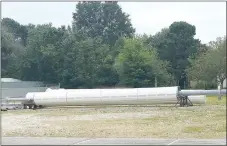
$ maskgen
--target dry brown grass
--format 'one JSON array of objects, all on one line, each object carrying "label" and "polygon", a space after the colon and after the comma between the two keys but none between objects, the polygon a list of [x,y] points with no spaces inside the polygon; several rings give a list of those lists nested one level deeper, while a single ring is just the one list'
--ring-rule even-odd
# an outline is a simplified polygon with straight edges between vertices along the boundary
[{"label": "dry brown grass", "polygon": [[109,137],[137,137],[172,138],[226,138],[226,98],[224,97],[222,101],[217,101],[217,97],[209,97],[207,101],[207,105],[188,107],[183,107],[179,108],[169,106],[161,107],[148,106],[116,107],[100,107],[80,108],[76,107],[72,108],[54,108],[38,110],[9,111],[4,113],[2,116],[2,132],[3,136],[53,136],[76,137],[86,137],[95,138],[100,137],[104,138]]}]

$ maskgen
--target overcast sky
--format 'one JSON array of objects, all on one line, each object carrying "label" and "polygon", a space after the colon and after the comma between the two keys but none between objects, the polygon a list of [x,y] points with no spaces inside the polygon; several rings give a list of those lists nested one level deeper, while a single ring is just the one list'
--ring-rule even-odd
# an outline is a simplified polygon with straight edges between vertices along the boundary
[{"label": "overcast sky", "polygon": [[[175,21],[185,21],[196,26],[196,38],[198,38],[204,43],[214,40],[218,37],[226,35],[226,2],[122,2],[118,4],[122,7],[123,11],[129,14],[132,23],[135,28],[137,33],[143,34],[144,33],[153,35],[159,31],[163,28],[168,26]],[[2,2],[2,18],[7,17],[11,18],[17,21],[22,24],[26,24],[30,23],[37,24],[42,24],[51,22],[55,26],[67,25],[71,25],[72,19],[72,13],[75,12],[75,2]]]}]

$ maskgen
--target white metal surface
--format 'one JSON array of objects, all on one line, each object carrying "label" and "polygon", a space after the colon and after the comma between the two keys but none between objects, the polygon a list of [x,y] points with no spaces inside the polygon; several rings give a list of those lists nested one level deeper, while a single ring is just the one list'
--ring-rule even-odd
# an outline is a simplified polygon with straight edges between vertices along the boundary
[{"label": "white metal surface", "polygon": [[225,95],[226,93],[226,89],[221,89],[223,90],[183,90],[179,91],[179,94],[182,95],[186,96],[195,95]]},{"label": "white metal surface", "polygon": [[103,105],[101,104],[108,105],[112,105],[119,104],[117,105],[123,104],[121,105],[140,104],[155,104],[176,103],[177,101],[178,88],[177,86],[175,87],[170,87],[148,88],[138,88],[116,89],[61,89],[51,90],[49,89],[45,92],[32,93],[28,93],[25,98],[33,99],[36,105],[52,106],[63,105]]},{"label": "white metal surface", "polygon": [[190,95],[192,96],[188,96],[189,100],[194,104],[194,103],[197,104],[205,104],[206,102],[206,95]]}]

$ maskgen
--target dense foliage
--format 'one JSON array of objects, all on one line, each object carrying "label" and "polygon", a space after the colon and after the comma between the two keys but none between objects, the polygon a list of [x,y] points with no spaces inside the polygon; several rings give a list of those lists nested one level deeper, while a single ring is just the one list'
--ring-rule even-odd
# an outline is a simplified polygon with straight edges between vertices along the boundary
[{"label": "dense foliage", "polygon": [[76,11],[72,15],[73,21],[71,26],[64,26],[57,28],[51,24],[32,25],[34,24],[22,25],[10,18],[3,18],[1,21],[2,26],[1,33],[1,47],[2,55],[1,59],[2,67],[2,77],[11,77],[25,80],[42,81],[46,83],[60,83],[63,88],[87,88],[110,87],[120,86],[129,87],[178,86],[185,88],[189,87],[189,83],[194,80],[214,84],[214,80],[221,82],[226,78],[226,38],[220,38],[215,41],[208,44],[201,44],[200,40],[194,38],[196,31],[196,27],[186,22],[181,21],[172,23],[168,28],[164,28],[159,32],[152,36],[144,35],[140,36],[135,34],[135,30],[132,25],[128,15],[122,11],[117,2],[79,2],[76,7]]},{"label": "dense foliage", "polygon": [[214,82],[218,83],[222,86],[223,82],[226,78],[226,39],[225,37],[223,38],[219,38],[215,41],[210,43],[209,45],[211,49],[210,49],[203,54],[200,55],[196,58],[198,59],[191,60],[192,62],[192,67],[187,70],[189,78],[190,78],[197,81],[201,80],[208,83],[213,81]]}]

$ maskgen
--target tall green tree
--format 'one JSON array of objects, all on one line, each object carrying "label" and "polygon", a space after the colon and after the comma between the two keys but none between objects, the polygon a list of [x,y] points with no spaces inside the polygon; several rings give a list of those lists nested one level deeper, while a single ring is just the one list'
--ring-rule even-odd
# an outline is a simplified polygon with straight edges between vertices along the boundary
[{"label": "tall green tree", "polygon": [[175,22],[170,25],[169,28],[166,28],[161,31],[154,36],[150,38],[150,43],[153,47],[157,48],[158,53],[160,58],[163,60],[169,61],[171,65],[171,67],[168,71],[173,75],[174,75],[177,85],[178,85],[182,88],[184,88],[187,82],[187,76],[185,72],[185,70],[189,65],[190,67],[190,63],[188,60],[189,57],[194,54],[197,53],[198,49],[200,46],[200,42],[199,40],[194,38],[194,37],[196,33],[196,27],[186,22],[179,21],[181,22]]},{"label": "tall green tree", "polygon": [[171,81],[171,76],[168,74],[167,69],[167,63],[159,59],[155,50],[156,49],[147,48],[144,46],[144,42],[140,39],[126,39],[124,43],[124,47],[116,59],[115,66],[119,74],[120,78],[120,84],[122,85],[134,87],[144,87],[155,86],[155,78],[157,78],[158,82],[158,86],[166,85],[170,85],[172,80]]},{"label": "tall green tree", "polygon": [[93,88],[96,86],[110,86],[116,84],[118,80],[117,79],[117,74],[113,67],[112,68],[113,60],[112,56],[108,55],[109,53],[109,46],[101,43],[101,39],[97,38],[94,39],[89,39],[82,41],[77,42],[77,45],[75,57],[76,58],[75,63],[76,68],[79,76],[78,78],[79,80],[74,81],[78,83],[80,82],[82,86],[80,87],[86,87]]},{"label": "tall green tree", "polygon": [[39,25],[32,29],[28,32],[28,40],[26,48],[26,52],[24,55],[23,59],[23,63],[21,64],[22,72],[22,79],[27,80],[34,80],[50,82],[57,82],[58,76],[55,70],[57,69],[58,65],[58,58],[61,46],[61,43],[64,35],[64,31],[53,27],[52,26],[51,24],[45,24],[43,25]]},{"label": "tall green tree", "polygon": [[26,26],[20,24],[16,21],[10,18],[3,18],[1,21],[2,26],[4,26],[7,31],[8,32],[12,34],[14,39],[18,42],[22,44],[20,45],[26,46],[27,37],[28,33],[28,31],[26,27]]},{"label": "tall green tree", "polygon": [[121,7],[118,5],[116,1],[114,2],[79,2],[76,6],[76,11],[73,15],[73,24],[74,29],[75,29],[81,33],[83,33],[87,36],[92,38],[97,37],[101,37],[103,41],[103,43],[113,46],[117,40],[121,37],[132,37],[135,31],[135,29],[133,28],[128,15],[122,11]]},{"label": "tall green tree", "polygon": [[[101,54],[96,57],[98,57],[102,54],[105,54],[101,60],[103,62],[96,62],[96,66],[100,68],[97,72],[93,72],[98,80],[93,82],[99,85],[108,86],[115,85],[118,81],[118,75],[116,71],[113,66],[115,59],[119,52],[122,47],[122,37],[133,37],[135,30],[132,26],[128,15],[122,11],[121,7],[115,2],[79,2],[76,6],[76,11],[73,15],[73,24],[72,29],[77,41],[84,42],[84,41],[93,40],[95,43],[98,39],[100,41],[97,48],[93,48],[95,52],[99,52]],[[102,47],[101,48],[101,44],[109,46]],[[92,57],[92,54],[87,56]],[[86,50],[85,47],[82,52]],[[99,50],[106,50],[103,52]],[[90,53],[89,51],[84,53]]]},{"label": "tall green tree", "polygon": [[8,29],[4,26],[2,26],[1,33],[1,73],[2,77],[10,77],[19,78],[20,67],[18,65],[20,62],[21,56],[24,52],[24,46],[22,46],[19,42],[15,40],[14,36],[15,35],[8,31]]},{"label": "tall green tree", "polygon": [[222,85],[223,82],[226,77],[226,37],[222,37],[224,38],[217,38],[217,40],[210,43],[212,45],[208,46],[211,48],[203,54],[202,54],[199,56],[194,60],[192,60],[192,67],[187,70],[188,76],[189,76],[191,80],[199,81],[203,81],[209,83],[213,82],[214,81]]}]

